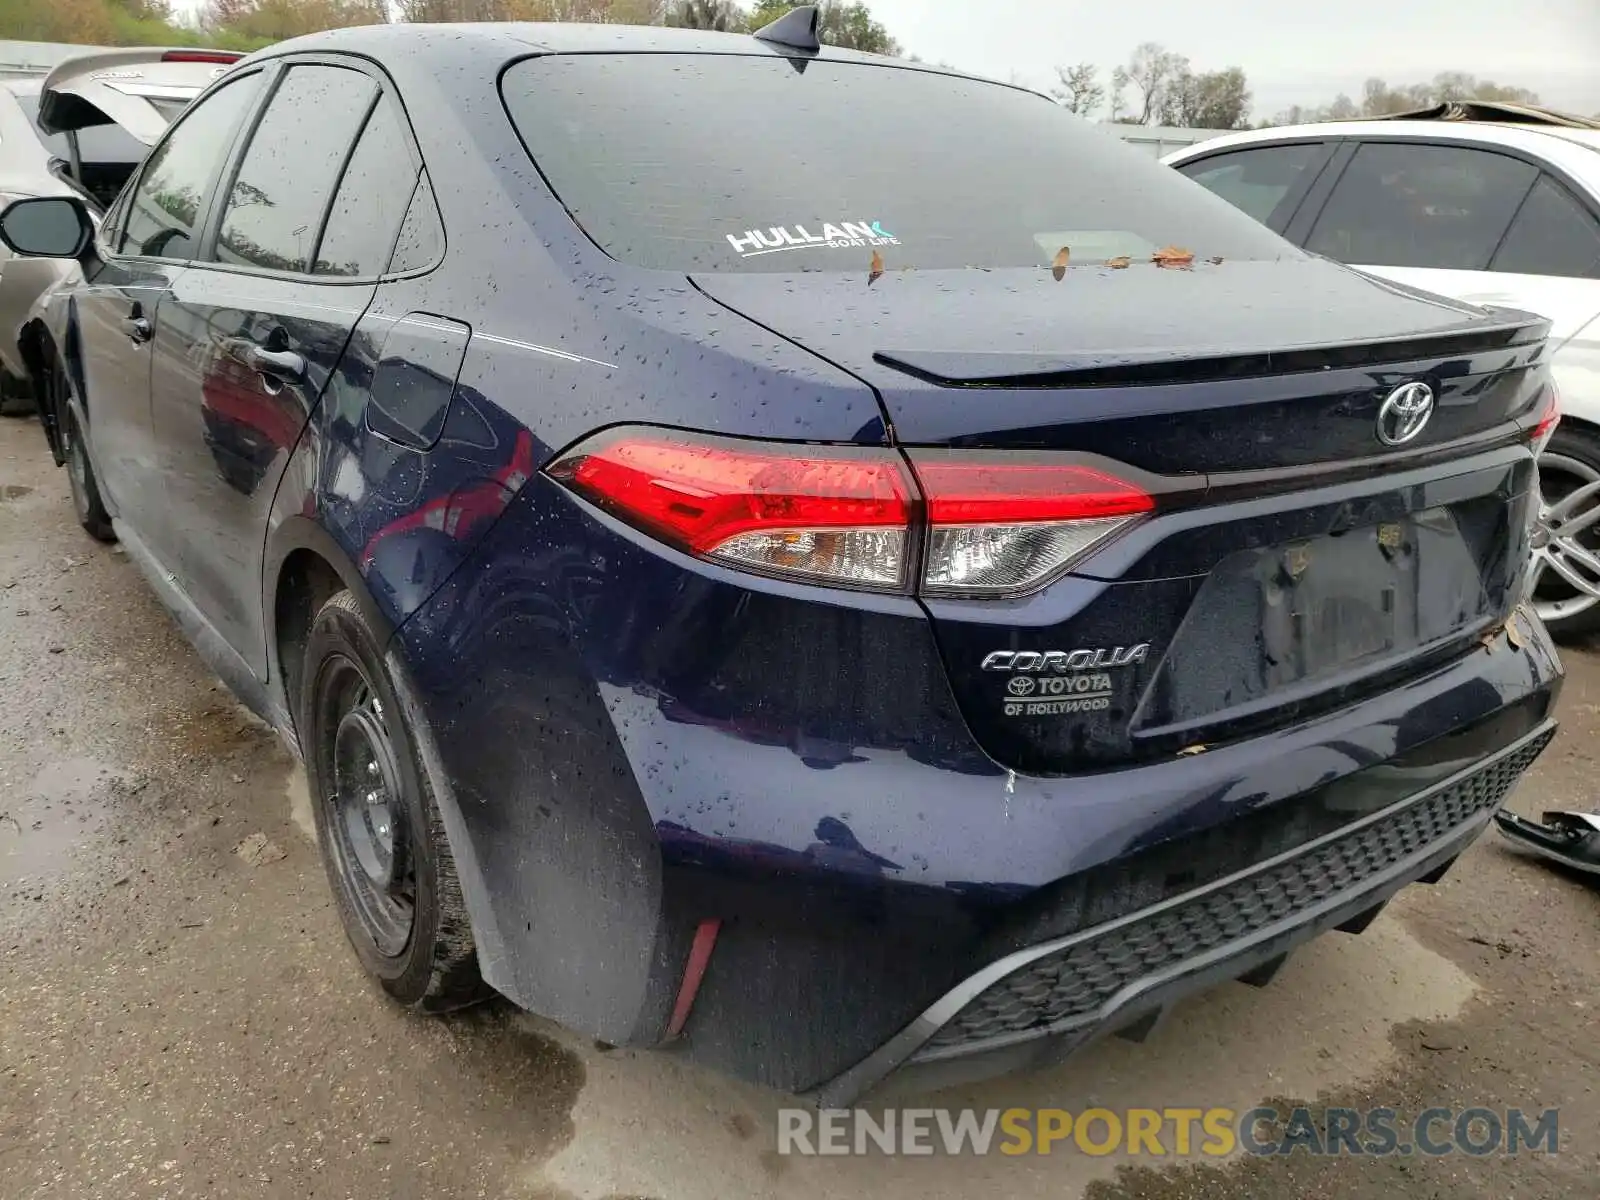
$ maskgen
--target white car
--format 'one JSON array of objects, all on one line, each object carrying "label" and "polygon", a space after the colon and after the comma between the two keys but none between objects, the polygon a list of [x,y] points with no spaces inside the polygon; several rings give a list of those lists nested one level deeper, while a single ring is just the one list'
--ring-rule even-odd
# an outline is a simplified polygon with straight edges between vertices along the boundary
[{"label": "white car", "polygon": [[1244,131],[1185,147],[1162,160],[1302,247],[1382,277],[1469,302],[1529,310],[1551,318],[1555,374],[1564,417],[1540,461],[1542,498],[1534,605],[1557,637],[1571,638],[1600,632],[1600,435],[1600,123],[1516,106],[1472,103],[1449,105],[1403,117]]}]

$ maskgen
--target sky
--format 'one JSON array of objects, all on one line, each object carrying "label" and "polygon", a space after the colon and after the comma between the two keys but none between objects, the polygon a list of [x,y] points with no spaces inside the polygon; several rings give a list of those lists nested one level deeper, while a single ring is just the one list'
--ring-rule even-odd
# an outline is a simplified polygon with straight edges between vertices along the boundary
[{"label": "sky", "polygon": [[[870,8],[909,52],[975,73],[1044,87],[1055,81],[1054,67],[1088,61],[1100,66],[1104,76],[1142,41],[1155,41],[1188,57],[1197,71],[1242,66],[1253,88],[1255,115],[1265,118],[1293,105],[1324,105],[1341,91],[1358,98],[1364,79],[1376,75],[1396,86],[1428,79],[1442,70],[1456,70],[1534,90],[1548,106],[1600,114],[1600,0],[1345,0],[1300,6],[1285,0],[1227,0],[1204,5],[1190,0],[1111,0],[1099,4],[1070,0],[868,0]],[[194,9],[199,0],[179,0],[178,7]]]},{"label": "sky", "polygon": [[1204,5],[1190,0],[1124,0],[1098,4],[1058,0],[869,0],[870,8],[910,53],[982,74],[1043,86],[1053,82],[1055,65],[1094,62],[1107,74],[1141,42],[1154,41],[1189,57],[1196,71],[1242,66],[1251,84],[1257,117],[1267,117],[1292,105],[1324,105],[1341,91],[1358,98],[1365,78],[1378,75],[1393,85],[1422,81],[1443,70],[1465,71],[1496,82],[1532,88],[1548,106],[1600,114],[1600,0],[1347,0],[1311,5],[1278,0],[1228,0]]}]

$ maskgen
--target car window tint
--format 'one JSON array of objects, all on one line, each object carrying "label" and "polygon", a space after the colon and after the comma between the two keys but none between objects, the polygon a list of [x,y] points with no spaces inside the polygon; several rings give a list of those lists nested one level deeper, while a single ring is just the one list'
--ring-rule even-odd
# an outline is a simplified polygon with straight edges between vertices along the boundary
[{"label": "car window tint", "polygon": [[315,274],[370,277],[386,271],[409,197],[414,190],[417,172],[398,110],[392,101],[385,100],[371,113],[341,180],[317,255]]},{"label": "car window tint", "polygon": [[404,219],[394,251],[389,270],[396,273],[422,269],[434,265],[444,250],[444,235],[433,192],[425,171],[419,180]]},{"label": "car window tint", "polygon": [[120,249],[124,254],[186,259],[194,256],[200,207],[229,150],[237,126],[261,85],[261,75],[256,73],[230,81],[188,110],[151,154],[129,202]]},{"label": "car window tint", "polygon": [[325,212],[357,132],[378,89],[372,78],[358,71],[319,65],[291,66],[273,94],[243,156],[225,207],[215,252],[218,262],[284,271],[307,272]]},{"label": "car window tint", "polygon": [[1548,176],[1542,176],[1520,210],[1493,261],[1492,270],[1537,275],[1588,278],[1600,278],[1600,222],[1563,187]]},{"label": "car window tint", "polygon": [[1335,188],[1305,244],[1310,251],[1355,264],[1467,270],[1485,270],[1495,249],[1538,174],[1536,167],[1508,156],[1467,147],[1397,143],[1368,143],[1361,146]]},{"label": "car window tint", "polygon": [[762,55],[550,55],[516,62],[501,76],[504,102],[532,157],[585,232],[611,256],[640,265],[676,271],[867,271],[875,249],[891,267],[944,268],[1049,266],[1066,245],[1075,264],[1149,255],[1169,245],[1234,260],[1283,258],[1298,252],[1238,211],[1196,189],[1166,166],[1034,93],[996,83],[886,65]]},{"label": "car window tint", "polygon": [[1307,167],[1320,159],[1324,147],[1320,144],[1257,147],[1179,165],[1178,170],[1260,222],[1267,223],[1288,194],[1293,190]]}]

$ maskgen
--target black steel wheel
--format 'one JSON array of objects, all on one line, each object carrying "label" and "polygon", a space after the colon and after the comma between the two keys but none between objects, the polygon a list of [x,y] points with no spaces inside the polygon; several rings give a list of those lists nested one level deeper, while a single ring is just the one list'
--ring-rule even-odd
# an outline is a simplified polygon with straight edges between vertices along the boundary
[{"label": "black steel wheel", "polygon": [[307,643],[298,726],[307,769],[320,848],[345,931],[362,964],[397,1002],[429,1012],[449,1011],[483,999],[489,993],[479,976],[470,924],[437,803],[379,648],[352,594],[345,590],[330,598],[315,616]]}]

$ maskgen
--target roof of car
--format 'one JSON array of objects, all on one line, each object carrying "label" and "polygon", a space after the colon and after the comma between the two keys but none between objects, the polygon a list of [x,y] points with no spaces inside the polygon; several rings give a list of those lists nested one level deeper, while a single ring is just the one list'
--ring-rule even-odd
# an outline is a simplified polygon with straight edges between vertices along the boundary
[{"label": "roof of car", "polygon": [[1498,144],[1538,154],[1545,152],[1553,139],[1600,151],[1600,130],[1513,122],[1395,119],[1372,119],[1349,121],[1334,121],[1241,131],[1223,135],[1185,147],[1165,157],[1167,161],[1190,158],[1201,152],[1261,142],[1307,139],[1391,137],[1396,138],[1420,138]]},{"label": "roof of car", "polygon": [[539,53],[670,53],[772,55],[804,53],[806,57],[885,64],[890,62],[950,74],[960,74],[926,64],[907,62],[825,45],[819,52],[799,52],[758,39],[752,35],[667,27],[572,23],[474,22],[449,24],[399,23],[333,29],[279,42],[251,56],[255,59],[319,50],[336,50],[377,55],[426,55],[432,52],[469,46],[507,58]]}]

